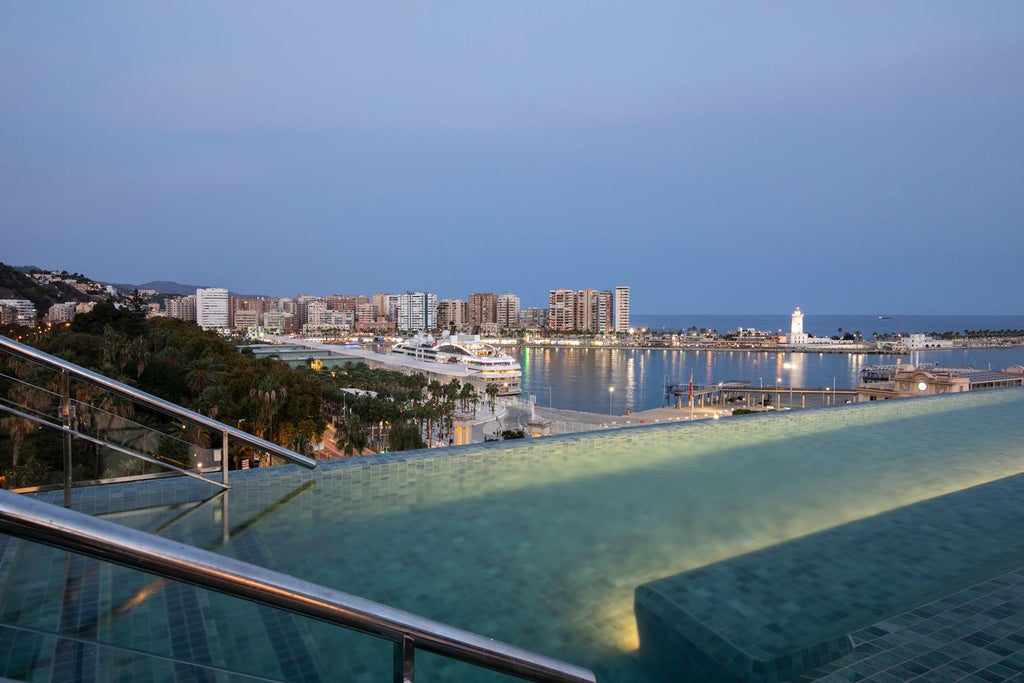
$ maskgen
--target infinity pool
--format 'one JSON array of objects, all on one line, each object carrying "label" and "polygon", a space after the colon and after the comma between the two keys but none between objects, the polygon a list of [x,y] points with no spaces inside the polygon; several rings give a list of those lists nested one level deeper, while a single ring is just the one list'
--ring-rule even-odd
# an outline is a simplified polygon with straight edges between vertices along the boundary
[{"label": "infinity pool", "polygon": [[[113,519],[333,587],[593,669],[601,681],[647,681],[635,655],[638,642],[632,599],[637,585],[1023,471],[1024,390],[1000,391],[741,417],[687,424],[670,424],[526,441],[396,454],[325,463],[312,473],[288,467],[232,473],[232,490],[214,501],[187,503],[149,492],[145,483],[85,493],[76,508],[123,506]],[[172,657],[189,651],[219,667],[275,677],[378,681],[390,677],[390,645],[187,587],[173,587],[118,567],[97,569],[94,639]],[[424,654],[416,666],[424,680],[480,680],[490,674]],[[54,550],[25,547],[10,562],[44,563],[64,556]],[[52,616],[48,597],[19,615],[38,627]],[[106,655],[111,680],[137,664],[135,655]],[[13,588],[7,586],[3,619],[8,623]]]}]

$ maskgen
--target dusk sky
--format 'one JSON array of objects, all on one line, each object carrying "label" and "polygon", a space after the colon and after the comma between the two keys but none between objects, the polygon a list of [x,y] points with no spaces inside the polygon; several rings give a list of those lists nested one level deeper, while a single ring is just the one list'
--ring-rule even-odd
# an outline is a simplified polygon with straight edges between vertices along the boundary
[{"label": "dusk sky", "polygon": [[635,313],[786,313],[796,304],[813,313],[1021,313],[1024,228],[1024,2],[561,2],[5,2],[0,13],[0,262],[76,271],[104,281],[138,283],[160,279],[273,295],[430,291],[445,299],[475,292],[516,293],[526,306],[546,306],[548,289],[630,286]]}]

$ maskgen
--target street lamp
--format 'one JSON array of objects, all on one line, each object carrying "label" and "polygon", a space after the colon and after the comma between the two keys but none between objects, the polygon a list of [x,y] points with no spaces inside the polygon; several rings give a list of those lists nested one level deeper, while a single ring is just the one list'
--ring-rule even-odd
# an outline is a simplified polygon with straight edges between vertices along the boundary
[{"label": "street lamp", "polygon": [[610,386],[609,389],[609,414],[612,415],[612,401],[614,389],[615,388]]},{"label": "street lamp", "polygon": [[781,377],[777,377],[776,382],[776,409],[781,408],[780,397],[779,384],[781,381]]}]

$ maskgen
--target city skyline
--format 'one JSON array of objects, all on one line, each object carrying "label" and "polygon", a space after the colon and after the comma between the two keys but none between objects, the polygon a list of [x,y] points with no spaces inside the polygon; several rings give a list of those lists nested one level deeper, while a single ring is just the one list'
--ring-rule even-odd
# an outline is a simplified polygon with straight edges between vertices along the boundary
[{"label": "city skyline", "polygon": [[0,171],[4,263],[80,271],[109,282],[168,280],[248,294],[432,291],[441,299],[482,291],[518,293],[524,307],[542,307],[549,284],[629,283],[636,313],[785,311],[797,300],[810,311],[1018,313],[1018,256],[1024,245],[1020,163],[1024,143],[1024,4],[909,1],[892,6],[800,2],[784,6],[656,3],[639,8],[617,4],[362,6],[309,2],[287,7],[237,2],[140,6],[102,1],[79,7],[17,2],[0,9],[0,41],[11,68],[0,73],[0,137],[6,152]]}]

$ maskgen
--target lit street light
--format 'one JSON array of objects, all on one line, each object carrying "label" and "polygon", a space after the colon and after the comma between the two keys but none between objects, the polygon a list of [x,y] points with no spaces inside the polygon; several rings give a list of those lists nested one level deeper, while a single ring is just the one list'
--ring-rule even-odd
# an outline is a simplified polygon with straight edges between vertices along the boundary
[{"label": "lit street light", "polygon": [[609,414],[612,415],[612,401],[614,389],[614,387],[609,387]]}]

